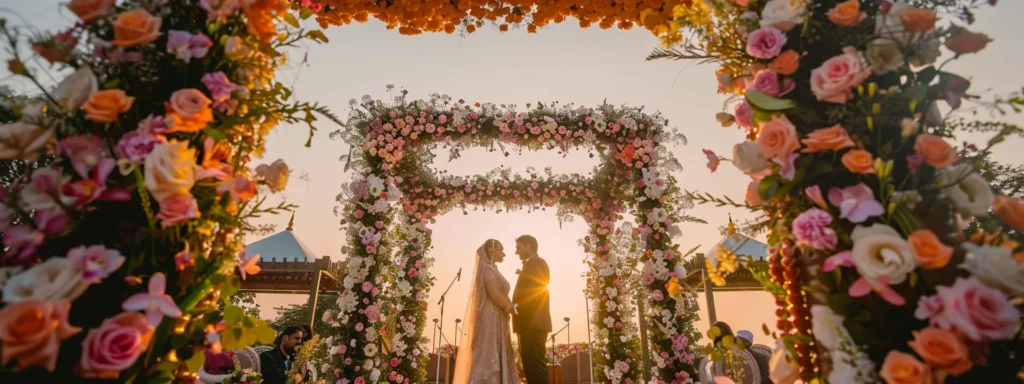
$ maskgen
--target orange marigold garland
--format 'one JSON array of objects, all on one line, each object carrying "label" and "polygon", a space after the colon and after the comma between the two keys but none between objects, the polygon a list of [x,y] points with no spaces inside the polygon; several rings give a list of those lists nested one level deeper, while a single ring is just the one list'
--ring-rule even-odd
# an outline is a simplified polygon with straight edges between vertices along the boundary
[{"label": "orange marigold garland", "polygon": [[368,2],[353,0],[323,0],[316,2],[302,0],[295,3],[317,11],[317,20],[322,28],[334,25],[344,25],[354,22],[366,22],[372,17],[384,22],[390,30],[397,28],[402,35],[415,35],[424,32],[443,32],[451,34],[459,30],[471,33],[488,22],[498,25],[499,30],[506,31],[512,26],[525,26],[528,32],[535,33],[537,29],[551,24],[560,23],[571,17],[576,19],[581,27],[596,25],[603,29],[617,28],[627,30],[638,24],[653,32],[662,26],[664,20],[672,19],[673,8],[682,3],[689,4],[692,0],[644,0],[628,2],[605,0],[586,2],[563,0],[511,0],[501,1],[467,0],[444,1],[438,0],[401,0]]}]

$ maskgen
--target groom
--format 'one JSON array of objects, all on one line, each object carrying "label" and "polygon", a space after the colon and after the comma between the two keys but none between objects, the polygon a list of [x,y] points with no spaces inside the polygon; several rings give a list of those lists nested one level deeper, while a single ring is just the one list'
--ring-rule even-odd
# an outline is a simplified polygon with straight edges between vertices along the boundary
[{"label": "groom", "polygon": [[517,312],[513,317],[513,331],[518,334],[521,359],[528,384],[544,384],[548,382],[548,372],[545,357],[545,342],[552,329],[552,325],[550,313],[548,285],[550,280],[550,273],[547,263],[537,255],[538,245],[537,240],[529,235],[523,235],[516,239],[516,253],[523,262],[523,268],[519,275],[512,300],[516,305]]}]

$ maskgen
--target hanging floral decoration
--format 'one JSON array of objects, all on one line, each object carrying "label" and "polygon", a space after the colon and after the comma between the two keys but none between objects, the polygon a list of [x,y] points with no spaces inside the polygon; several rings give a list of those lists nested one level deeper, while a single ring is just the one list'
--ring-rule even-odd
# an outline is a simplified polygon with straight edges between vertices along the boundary
[{"label": "hanging floral decoration", "polygon": [[[963,383],[1015,381],[1020,370],[1022,279],[1024,249],[1004,233],[1023,230],[1021,200],[996,195],[971,160],[982,158],[1009,135],[1022,135],[1018,126],[994,121],[982,123],[994,137],[981,149],[966,142],[960,149],[951,144],[954,134],[971,126],[951,118],[964,103],[979,101],[968,92],[971,80],[945,70],[945,63],[983,50],[992,39],[967,27],[974,22],[973,10],[996,1],[783,0],[751,1],[710,0],[678,5],[666,29],[694,34],[690,40],[675,32],[662,34],[667,49],[655,51],[651,58],[710,59],[723,65],[718,74],[720,92],[735,97],[734,107],[717,115],[723,126],[739,125],[748,139],[734,146],[730,160],[708,151],[711,161],[729,161],[752,179],[746,192],[746,205],[762,210],[770,248],[768,289],[777,296],[778,332],[786,347],[777,349],[772,370],[773,382],[890,383]],[[977,234],[963,232],[968,223],[991,212],[1002,222]],[[1002,111],[1019,111],[1019,96],[980,105]],[[734,260],[709,265],[720,273]]]},{"label": "hanging floral decoration", "polygon": [[[345,382],[396,382],[415,381],[425,375],[427,352],[421,335],[425,320],[423,300],[434,279],[429,274],[430,223],[438,216],[455,209],[514,210],[557,209],[561,220],[571,220],[574,215],[582,216],[592,227],[587,250],[605,282],[600,294],[589,298],[599,304],[596,316],[607,346],[602,352],[610,364],[599,372],[615,383],[637,381],[640,375],[638,350],[630,345],[636,336],[631,316],[615,309],[629,299],[614,255],[608,254],[608,237],[627,206],[637,206],[638,227],[650,240],[644,258],[661,267],[644,281],[648,290],[661,290],[675,278],[675,265],[681,261],[670,237],[679,234],[677,222],[694,219],[681,213],[688,207],[671,178],[659,174],[679,167],[663,145],[684,139],[666,127],[666,119],[630,108],[541,105],[519,112],[515,107],[453,101],[448,96],[434,95],[428,100],[406,101],[404,92],[390,104],[368,97],[350,103],[353,109],[346,129],[331,134],[354,148],[342,161],[358,172],[339,197],[341,220],[347,229],[349,269],[331,337],[336,379]],[[603,165],[590,178],[579,175],[553,175],[549,168],[542,173],[530,168],[525,176],[500,168],[483,175],[461,177],[430,171],[427,165],[440,145],[456,157],[468,147],[484,147],[510,155],[505,145],[524,150],[587,148],[600,154]],[[680,317],[676,301],[681,296],[664,294],[651,304],[661,320],[653,338],[658,355],[666,356],[655,370],[669,382],[683,382],[694,374],[691,360],[684,359],[687,342],[672,344]],[[388,355],[379,355],[377,333],[390,335]],[[382,306],[390,308],[387,331],[379,311]]]},{"label": "hanging floral decoration", "polygon": [[[322,106],[287,102],[291,90],[274,80],[274,72],[284,58],[280,48],[321,35],[285,25],[298,23],[285,1],[105,1],[73,0],[66,6],[79,20],[74,27],[57,34],[28,36],[0,19],[0,32],[13,58],[7,62],[12,71],[40,86],[41,96],[17,107],[20,121],[0,126],[0,156],[6,159],[54,158],[49,164],[32,170],[0,192],[0,226],[6,251],[0,258],[4,276],[0,326],[0,348],[6,377],[16,382],[77,382],[88,378],[146,382],[193,381],[204,360],[203,348],[230,349],[273,340],[273,331],[261,320],[249,317],[226,300],[238,289],[240,280],[259,272],[258,255],[246,258],[243,236],[254,229],[251,218],[293,208],[289,205],[263,206],[264,194],[285,189],[289,171],[283,160],[251,168],[252,156],[261,155],[266,134],[279,123],[314,122],[314,112],[331,116]],[[64,69],[69,75],[53,90],[41,86],[41,72]],[[26,42],[48,62],[29,68],[22,59]],[[221,313],[218,300],[228,305]]]}]

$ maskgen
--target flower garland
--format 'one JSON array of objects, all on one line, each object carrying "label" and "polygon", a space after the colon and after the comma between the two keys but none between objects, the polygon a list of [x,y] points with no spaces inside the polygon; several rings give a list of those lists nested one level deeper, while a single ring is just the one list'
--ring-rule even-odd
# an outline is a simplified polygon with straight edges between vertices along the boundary
[{"label": "flower garland", "polygon": [[[444,32],[450,34],[460,31],[472,33],[488,22],[496,24],[502,32],[519,25],[525,25],[528,32],[535,33],[540,28],[572,18],[577,19],[581,28],[596,25],[603,29],[615,27],[626,30],[638,25],[656,32],[662,26],[658,21],[672,17],[672,2],[656,1],[630,4],[605,0],[582,3],[578,2],[545,2],[533,0],[510,0],[498,2],[468,1],[443,2],[439,1],[401,1],[369,3],[346,0],[302,0],[295,2],[316,12],[319,23],[325,28],[331,25],[345,25],[354,21],[364,23],[372,17],[386,23],[389,29],[397,28],[402,35],[415,35],[424,32]],[[642,17],[649,21],[640,24]]]},{"label": "flower garland", "polygon": [[[346,279],[338,333],[348,345],[337,350],[346,367],[358,363],[373,340],[352,335],[367,333],[352,327],[379,298],[365,294],[366,283],[376,288],[385,270],[376,266],[384,261],[380,249],[382,243],[401,243],[400,273],[383,292],[402,295],[395,308],[398,315],[389,358],[387,381],[398,382],[421,376],[426,355],[415,345],[424,322],[422,298],[433,279],[425,275],[430,263],[425,254],[429,246],[429,230],[425,225],[441,214],[470,205],[497,210],[557,208],[564,221],[578,214],[590,223],[594,245],[589,248],[608,288],[618,293],[609,299],[605,292],[593,299],[604,298],[601,321],[613,324],[607,348],[612,382],[634,382],[640,372],[632,354],[631,314],[616,310],[627,295],[621,280],[616,277],[618,268],[605,243],[623,209],[622,203],[648,202],[641,217],[659,220],[645,225],[660,242],[656,244],[660,253],[672,248],[668,235],[679,231],[671,222],[685,216],[675,210],[687,208],[671,201],[679,198],[678,193],[666,194],[674,180],[657,177],[656,166],[670,171],[678,166],[662,145],[681,138],[665,127],[667,120],[644,114],[639,109],[615,108],[607,105],[594,109],[542,104],[525,112],[517,112],[515,106],[454,102],[446,96],[433,95],[429,101],[406,102],[404,91],[392,106],[365,96],[361,103],[353,99],[348,129],[332,133],[332,137],[344,139],[355,150],[347,156],[347,166],[361,170],[340,197],[353,246],[346,250],[360,268],[352,269]],[[453,157],[472,145],[503,149],[506,143],[525,149],[584,147],[598,149],[604,164],[590,179],[579,175],[555,176],[548,169],[545,176],[531,169],[528,176],[512,175],[508,169],[497,169],[485,175],[458,177],[432,173],[425,168],[438,144],[449,149]],[[386,376],[373,374],[379,366],[375,361],[359,369],[336,369],[337,379],[343,382],[374,382]],[[673,376],[693,368],[684,361],[666,363]],[[668,320],[677,319],[676,306],[658,309]],[[393,222],[398,202],[404,217],[400,225]],[[638,197],[632,187],[646,181],[646,186]],[[389,241],[382,233],[401,231],[401,235]],[[669,338],[675,335],[676,327],[663,328]],[[674,266],[680,260],[669,257],[666,262]],[[670,277],[666,275],[658,284],[664,285]],[[413,348],[411,360],[407,348]]]},{"label": "flower garland", "polygon": [[[7,251],[0,259],[6,278],[0,315],[2,361],[15,381],[72,382],[90,378],[153,382],[194,379],[204,360],[203,348],[236,348],[273,339],[273,332],[262,320],[246,317],[240,308],[229,305],[223,313],[217,311],[217,300],[227,301],[247,275],[259,273],[258,255],[246,259],[242,242],[251,218],[292,206],[263,207],[257,195],[286,188],[289,170],[282,160],[250,168],[250,156],[261,154],[265,135],[279,122],[311,121],[312,112],[327,113],[324,108],[304,103],[285,104],[290,91],[273,79],[282,42],[271,43],[275,36],[287,36],[289,44],[305,39],[307,32],[278,25],[281,18],[290,18],[285,1],[159,1],[131,0],[115,5],[114,1],[72,0],[67,6],[80,20],[75,27],[55,35],[32,38],[32,49],[55,67],[73,69],[52,93],[41,87],[44,100],[20,106],[20,121],[4,125],[0,154],[6,159],[33,160],[41,155],[53,155],[56,161],[31,171],[0,193],[0,223]],[[0,20],[0,31],[15,57],[7,63],[14,73],[40,85],[37,74],[50,68],[28,68],[21,58],[22,32]],[[76,50],[87,37],[89,50]]]},{"label": "flower garland", "polygon": [[[741,96],[733,111],[718,114],[723,126],[737,125],[746,130],[748,140],[733,147],[732,164],[753,178],[747,190],[747,204],[765,212],[771,252],[769,272],[779,308],[779,330],[786,348],[778,348],[771,376],[776,383],[826,381],[836,383],[1011,382],[1021,369],[1022,361],[1011,357],[1020,346],[1022,246],[1008,239],[1003,232],[1024,230],[1024,201],[994,195],[989,185],[969,161],[972,151],[984,156],[1008,135],[1022,133],[1015,125],[993,122],[997,134],[981,151],[966,142],[959,151],[948,143],[959,125],[939,112],[940,101],[956,113],[961,104],[978,98],[967,93],[971,82],[936,65],[943,46],[957,57],[981,51],[992,40],[961,25],[974,23],[973,11],[985,1],[910,2],[882,0],[808,1],[706,1],[677,6],[671,29],[689,28],[701,38],[684,41],[676,34],[664,34],[665,43],[679,48],[656,52],[655,56],[690,58],[695,51],[711,55],[721,63],[719,92]],[[965,237],[964,223],[991,211],[1001,220],[996,230]],[[944,26],[937,23],[939,12],[958,13],[960,21]],[[709,168],[722,159],[709,150]],[[1005,101],[981,105],[1001,109]]]}]

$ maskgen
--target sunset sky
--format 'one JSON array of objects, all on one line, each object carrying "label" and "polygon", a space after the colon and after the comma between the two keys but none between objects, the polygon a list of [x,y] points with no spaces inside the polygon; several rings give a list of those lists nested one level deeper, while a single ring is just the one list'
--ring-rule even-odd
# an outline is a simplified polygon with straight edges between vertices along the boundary
[{"label": "sunset sky", "polygon": [[[367,95],[385,99],[387,83],[408,91],[414,100],[437,92],[470,101],[519,104],[557,101],[586,106],[607,103],[646,107],[649,112],[659,111],[690,140],[688,145],[671,148],[686,169],[676,175],[683,188],[742,199],[747,179],[725,162],[715,174],[709,173],[701,149],[707,148],[727,157],[744,134],[736,128],[721,128],[714,118],[725,98],[715,93],[714,66],[679,62],[643,60],[658,43],[646,30],[618,30],[582,29],[572,23],[547,27],[532,35],[520,29],[502,33],[488,27],[468,36],[437,34],[402,36],[375,21],[326,30],[330,44],[308,46],[307,64],[301,64],[303,51],[299,51],[280,78],[294,87],[297,100],[320,102],[345,117],[349,100]],[[445,333],[452,342],[454,319],[463,317],[475,250],[486,238],[500,239],[509,249],[518,235],[531,234],[539,238],[540,252],[552,269],[552,316],[558,328],[566,315],[572,319],[572,341],[586,341],[585,304],[583,293],[584,252],[576,241],[587,234],[583,219],[559,226],[553,211],[531,213],[453,212],[439,217],[433,228],[436,285],[430,295],[429,319],[439,316],[438,298],[461,267],[465,277],[451,289],[445,309]],[[269,136],[266,157],[255,164],[282,158],[293,168],[293,177],[282,197],[298,205],[294,233],[316,253],[338,259],[345,237],[333,212],[342,183],[351,179],[338,159],[349,150],[344,143],[332,141],[326,135],[336,128],[322,121],[311,148],[304,148],[308,130],[302,126],[281,126]],[[974,78],[973,92],[989,97],[1019,90],[1024,83],[1022,32],[1018,30],[1024,2],[1005,1],[993,10],[980,11],[975,29],[996,39],[984,53],[953,62],[947,69]],[[521,173],[528,167],[552,167],[555,173],[587,173],[599,163],[577,150],[564,159],[552,151],[508,156],[473,149],[451,163],[442,153],[432,166],[459,175],[483,173],[501,165]],[[743,211],[701,206],[689,213],[706,219],[710,225],[684,224],[682,237],[676,239],[685,250],[699,245],[705,251],[721,239],[718,230],[731,212],[736,220],[750,216]],[[9,8],[36,27],[48,31],[72,24],[73,15],[53,0],[10,2]],[[258,296],[265,318],[273,317],[273,306],[306,301],[305,296]],[[997,148],[997,160],[1024,163],[1018,152],[1024,141],[1016,137]],[[719,320],[749,322],[741,307],[719,311]],[[513,256],[499,267],[513,284],[520,262]],[[5,68],[0,83],[28,91],[28,84],[11,79]],[[281,215],[260,220],[285,229],[289,216]],[[25,24],[6,9],[0,9],[13,25]],[[758,335],[759,324],[746,326]],[[723,299],[719,305],[740,302]]]}]

